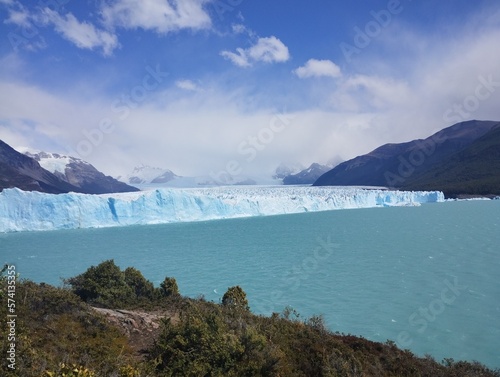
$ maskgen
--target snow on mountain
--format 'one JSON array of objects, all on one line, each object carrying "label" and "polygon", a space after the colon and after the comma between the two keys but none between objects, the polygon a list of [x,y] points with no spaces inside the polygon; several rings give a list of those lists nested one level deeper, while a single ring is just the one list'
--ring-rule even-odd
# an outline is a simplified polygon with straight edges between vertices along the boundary
[{"label": "snow on mountain", "polygon": [[281,179],[284,185],[296,185],[300,184],[304,185],[313,183],[322,175],[341,162],[342,160],[338,155],[329,160],[326,164],[312,163],[307,169],[299,163],[281,163],[275,171],[273,178]]},{"label": "snow on mountain", "polygon": [[40,151],[29,150],[25,148],[22,152],[39,163],[41,167],[50,172],[62,180],[82,190],[82,192],[93,194],[99,194],[117,192],[127,192],[138,191],[138,189],[118,181],[111,177],[105,175],[88,162],[74,157]]},{"label": "snow on mountain", "polygon": [[134,168],[133,172],[123,177],[116,177],[118,179],[135,185],[143,190],[149,190],[157,188],[191,188],[212,187],[229,186],[234,185],[239,186],[243,185],[247,186],[256,185],[280,185],[281,181],[264,174],[257,176],[248,176],[244,175],[234,176],[227,174],[224,175],[210,174],[195,176],[178,176],[170,170],[144,165]]},{"label": "snow on mountain", "polygon": [[312,163],[308,168],[301,171],[295,174],[288,175],[283,178],[283,184],[287,185],[304,184],[311,184],[315,182],[319,177],[331,169],[330,167],[316,163]]},{"label": "snow on mountain", "polygon": [[6,188],[11,188],[16,187],[28,191],[38,191],[52,193],[83,192],[80,188],[68,183],[67,181],[43,168],[37,161],[17,151],[4,142],[0,140],[0,191]]},{"label": "snow on mountain", "polygon": [[177,177],[171,170],[148,166],[147,165],[143,165],[134,168],[132,172],[124,178],[126,183],[135,184],[153,184],[157,183],[159,184],[168,182]]},{"label": "snow on mountain", "polygon": [[55,153],[49,153],[25,148],[21,148],[20,152],[38,161],[41,166],[45,169],[54,174],[59,175],[65,176],[65,172],[68,165],[72,163],[80,163],[90,165],[89,163],[84,161],[80,159]]},{"label": "snow on mountain", "polygon": [[273,178],[278,179],[283,179],[288,176],[291,175],[296,174],[303,170],[304,166],[301,164],[297,162],[292,162],[286,163],[282,162],[275,170],[275,175],[274,173]]},{"label": "snow on mountain", "polygon": [[421,203],[445,201],[442,192],[410,192],[331,187],[256,187],[252,188],[232,186],[233,187],[185,189],[160,189],[143,192],[97,195],[89,195],[72,193],[55,195],[36,192],[27,192],[16,189],[7,189],[0,193],[0,232],[53,230],[60,229],[93,228],[146,224],[198,221],[217,219],[283,214],[340,209],[411,205],[417,205]]}]

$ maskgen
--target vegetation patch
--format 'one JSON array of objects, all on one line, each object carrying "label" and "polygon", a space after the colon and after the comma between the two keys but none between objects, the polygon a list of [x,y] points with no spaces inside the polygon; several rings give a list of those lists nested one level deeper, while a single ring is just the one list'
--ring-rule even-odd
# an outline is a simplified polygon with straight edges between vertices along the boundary
[{"label": "vegetation patch", "polygon": [[[89,268],[85,273],[66,280],[66,284],[62,289],[21,279],[17,284],[18,310],[17,346],[18,352],[17,369],[5,376],[68,376],[81,377],[104,376],[132,377],[149,376],[440,376],[500,376],[500,370],[493,371],[480,364],[446,359],[440,364],[429,356],[423,358],[413,355],[410,351],[398,349],[394,342],[378,343],[359,337],[334,333],[327,329],[321,316],[315,316],[304,321],[293,308],[286,308],[281,314],[275,313],[270,317],[253,315],[249,310],[245,292],[238,286],[228,288],[220,303],[208,302],[202,298],[193,299],[180,296],[175,279],[167,277],[159,287],[155,287],[135,268],[128,268],[123,271],[111,260]],[[6,354],[6,327],[1,327],[1,353]],[[2,276],[0,296],[4,303],[6,295],[5,276]],[[7,316],[6,305],[1,305],[0,315]],[[138,358],[138,345],[142,353]]]}]

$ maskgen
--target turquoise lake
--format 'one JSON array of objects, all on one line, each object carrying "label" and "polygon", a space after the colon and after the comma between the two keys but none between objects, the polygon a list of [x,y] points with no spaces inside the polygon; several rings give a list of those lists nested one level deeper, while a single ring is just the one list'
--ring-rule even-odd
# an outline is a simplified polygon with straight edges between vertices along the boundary
[{"label": "turquoise lake", "polygon": [[479,361],[491,367],[500,367],[500,200],[435,203],[414,207],[398,207],[346,210],[203,222],[115,228],[0,234],[1,262],[15,264],[21,277],[57,285],[61,285],[61,279],[76,275],[105,260],[112,259],[121,267],[134,266],[157,285],[166,276],[175,276],[182,294],[193,297],[204,295],[207,300],[218,301],[229,286],[240,285],[247,294],[252,310],[259,314],[269,315],[291,306],[305,318],[322,313],[330,330],[358,335],[377,341],[395,340],[401,348],[407,348],[419,355],[430,354],[440,362],[444,357]]}]

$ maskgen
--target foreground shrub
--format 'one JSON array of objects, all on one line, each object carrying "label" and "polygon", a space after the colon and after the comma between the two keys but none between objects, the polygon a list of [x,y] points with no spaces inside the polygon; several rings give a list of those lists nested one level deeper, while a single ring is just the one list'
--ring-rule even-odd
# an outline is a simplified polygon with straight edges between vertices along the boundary
[{"label": "foreground shrub", "polygon": [[217,305],[209,303],[193,303],[181,314],[179,323],[174,324],[169,320],[164,321],[162,334],[150,353],[150,357],[156,366],[156,371],[162,376],[174,376],[178,375],[197,376],[248,376],[271,375],[277,363],[272,351],[268,346],[266,339],[252,328],[248,328],[237,331],[230,326],[232,322],[222,308]]},{"label": "foreground shrub", "polygon": [[72,291],[84,301],[92,305],[107,308],[126,308],[151,307],[155,304],[159,304],[163,298],[177,298],[180,296],[176,280],[167,276],[158,289],[153,284],[145,278],[140,271],[132,267],[128,267],[123,272],[114,262],[114,260],[107,260],[96,266],[92,266],[83,273],[77,276],[65,280],[64,282],[71,287]]},{"label": "foreground shrub", "polygon": [[246,294],[240,286],[229,287],[222,299],[222,304],[227,307],[238,308],[246,310],[249,310],[248,302],[246,296]]},{"label": "foreground shrub", "polygon": [[[423,358],[417,357],[407,350],[399,350],[393,342],[377,343],[356,336],[335,334],[328,330],[321,315],[304,320],[292,307],[286,307],[281,316],[276,313],[269,317],[253,315],[249,310],[245,292],[239,287],[229,288],[221,304],[175,296],[175,280],[166,279],[167,283],[155,289],[137,269],[129,268],[122,272],[111,260],[102,265],[94,267],[73,279],[77,283],[73,290],[19,280],[16,289],[16,312],[18,320],[16,330],[17,369],[12,373],[1,375],[29,377],[36,376],[110,377],[173,376],[304,376],[451,377],[500,377],[499,371],[493,371],[480,364],[446,359],[443,366],[429,356]],[[155,308],[160,305],[162,315],[169,315],[153,333],[150,327],[141,327],[149,341],[145,347],[146,355],[138,354],[133,334],[129,332],[127,338],[119,329],[123,323],[112,325],[81,299],[100,301],[107,305],[124,300],[122,288]],[[7,354],[6,326],[0,326],[0,353]],[[101,286],[111,276],[124,280],[108,288]],[[5,299],[5,278],[0,275],[0,296]],[[1,305],[0,316],[6,319],[7,305]],[[109,293],[118,292],[118,298]],[[165,305],[171,309],[165,311]]]},{"label": "foreground shrub", "polygon": [[[108,375],[132,358],[127,338],[114,327],[107,323],[105,319],[98,315],[76,295],[67,289],[56,288],[46,284],[37,284],[30,281],[18,280],[16,288],[17,305],[16,348],[16,370],[7,376],[35,377],[52,375],[57,376],[95,376]],[[7,343],[2,341],[0,349],[2,354],[6,354]],[[0,315],[7,316],[2,305],[0,309]],[[6,338],[2,327],[0,333],[2,340]]]}]

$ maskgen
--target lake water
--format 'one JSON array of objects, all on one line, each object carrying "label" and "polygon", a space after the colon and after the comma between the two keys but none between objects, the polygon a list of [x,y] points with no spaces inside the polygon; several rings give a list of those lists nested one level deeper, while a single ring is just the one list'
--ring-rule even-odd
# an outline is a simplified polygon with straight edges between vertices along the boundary
[{"label": "lake water", "polygon": [[400,207],[348,210],[217,221],[117,228],[0,234],[1,262],[16,264],[22,277],[59,286],[61,277],[71,277],[107,259],[113,259],[121,267],[134,266],[157,285],[166,276],[176,277],[182,294],[193,297],[204,295],[206,299],[218,302],[228,286],[241,285],[247,294],[251,308],[256,313],[268,315],[273,312],[281,312],[288,304],[304,317],[322,313],[330,330],[359,335],[378,342],[390,339],[420,355],[430,354],[439,361],[445,357],[479,361],[491,367],[500,367],[500,201],[470,201],[428,204],[417,207]]}]

